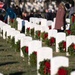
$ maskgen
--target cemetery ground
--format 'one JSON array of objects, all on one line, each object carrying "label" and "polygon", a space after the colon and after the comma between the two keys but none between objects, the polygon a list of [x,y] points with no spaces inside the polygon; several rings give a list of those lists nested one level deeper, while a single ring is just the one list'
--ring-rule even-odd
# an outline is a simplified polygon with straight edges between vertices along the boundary
[{"label": "cemetery ground", "polygon": [[[20,57],[20,53],[15,51],[15,49],[11,47],[12,46],[5,41],[7,40],[4,40],[1,36],[0,39],[0,73],[3,73],[5,75],[37,75],[37,73],[36,66],[32,66],[28,65],[27,60],[27,59],[25,56],[24,58]],[[75,70],[75,57],[74,56],[70,56],[69,59],[69,67],[73,69],[71,70]],[[64,53],[57,53],[55,52],[54,51],[53,56],[66,56],[66,54]],[[65,64],[64,61],[63,63]]]},{"label": "cemetery ground", "polygon": [[3,73],[5,75],[36,75],[36,67],[30,67],[32,66],[28,65],[27,60],[27,58],[21,58],[19,52],[15,52],[14,48],[12,48],[10,44],[8,44],[5,40],[4,41],[2,37],[0,37],[0,73]]}]

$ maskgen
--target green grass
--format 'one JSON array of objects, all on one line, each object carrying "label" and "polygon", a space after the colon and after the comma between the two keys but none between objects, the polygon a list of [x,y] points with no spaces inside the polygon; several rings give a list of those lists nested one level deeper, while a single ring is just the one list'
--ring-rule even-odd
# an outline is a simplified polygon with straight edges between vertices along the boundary
[{"label": "green grass", "polygon": [[36,67],[30,67],[32,66],[28,65],[27,60],[27,58],[24,58],[20,57],[20,56],[19,52],[15,52],[15,49],[10,46],[12,45],[8,44],[7,43],[6,41],[1,38],[3,37],[0,37],[0,73],[3,73],[5,75],[37,75],[36,72],[37,72]]}]

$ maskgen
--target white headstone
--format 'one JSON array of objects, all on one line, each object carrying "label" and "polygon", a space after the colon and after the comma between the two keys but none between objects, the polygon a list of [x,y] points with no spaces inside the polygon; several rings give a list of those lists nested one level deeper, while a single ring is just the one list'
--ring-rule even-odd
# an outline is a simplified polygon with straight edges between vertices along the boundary
[{"label": "white headstone", "polygon": [[29,22],[34,23],[35,19],[34,21],[35,18],[34,17],[30,17]]},{"label": "white headstone", "polygon": [[28,21],[25,25],[25,35],[26,33],[26,29],[29,28],[31,29],[34,28],[34,24],[29,22]]},{"label": "white headstone", "polygon": [[21,31],[22,27],[22,19],[20,17],[17,21],[18,23],[17,30]]},{"label": "white headstone", "polygon": [[45,32],[43,31],[48,32],[49,31],[49,27],[46,25],[47,26],[42,26],[42,28],[41,32]]},{"label": "white headstone", "polygon": [[52,20],[48,20],[47,22],[47,26],[52,26]]},{"label": "white headstone", "polygon": [[59,52],[59,45],[58,44],[62,41],[64,41],[62,40],[66,41],[66,34],[63,32],[59,32],[58,34],[57,32],[56,39],[56,52]]},{"label": "white headstone", "polygon": [[66,51],[68,51],[68,47],[73,43],[75,43],[75,36],[74,35],[70,35],[66,37]]},{"label": "white headstone", "polygon": [[48,31],[48,38],[49,40],[51,36],[52,37],[56,38],[57,32],[57,30],[56,29],[52,29]]},{"label": "white headstone", "polygon": [[[53,53],[52,48],[46,47],[42,47],[38,49],[37,52],[37,70],[38,70],[40,66],[39,63],[45,59],[52,59],[53,55]],[[37,71],[37,75],[41,75],[38,73]]]},{"label": "white headstone", "polygon": [[37,51],[38,48],[42,47],[42,41],[36,40],[34,40],[30,42],[29,46],[29,50],[28,54],[29,56],[32,52]]},{"label": "white headstone", "polygon": [[16,34],[15,37],[15,43],[19,40],[25,37],[25,34],[19,33],[21,34]]},{"label": "white headstone", "polygon": [[75,71],[71,72],[71,74],[69,75],[75,75]]},{"label": "white headstone", "polygon": [[3,75],[1,72],[0,75]]},{"label": "white headstone", "polygon": [[41,31],[42,30],[42,26],[40,25],[36,25],[34,29],[35,31],[39,31],[37,30]]},{"label": "white headstone", "polygon": [[61,56],[56,56],[58,57],[53,57],[51,60],[51,75],[55,75],[57,72],[59,68],[63,66],[64,67],[69,67],[69,59],[67,57]]},{"label": "white headstone", "polygon": [[[21,39],[20,40],[20,48],[21,48],[24,46],[29,46],[29,44],[32,40],[32,37],[26,36]],[[20,56],[23,57],[24,57],[22,50],[20,49]]]},{"label": "white headstone", "polygon": [[11,32],[11,38],[17,35],[18,34],[20,34],[20,32],[16,30],[15,30]]},{"label": "white headstone", "polygon": [[41,25],[43,26],[47,26],[47,19],[41,19]]},{"label": "white headstone", "polygon": [[5,32],[10,28],[12,27],[10,25],[6,25],[4,26],[3,27],[3,39],[5,39]]},{"label": "white headstone", "polygon": [[66,30],[69,30],[70,28],[70,24],[67,24],[66,26]]},{"label": "white headstone", "polygon": [[70,18],[66,18],[66,22],[70,24]]},{"label": "white headstone", "polygon": [[13,28],[9,28],[7,31],[7,37],[12,35],[11,34],[11,33],[16,30]]}]

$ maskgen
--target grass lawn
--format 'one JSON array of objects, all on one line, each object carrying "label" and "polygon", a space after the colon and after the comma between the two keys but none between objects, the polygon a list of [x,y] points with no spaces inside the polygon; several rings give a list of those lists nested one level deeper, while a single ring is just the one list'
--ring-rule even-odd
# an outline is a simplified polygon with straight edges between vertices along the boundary
[{"label": "grass lawn", "polygon": [[36,67],[31,67],[29,64],[28,66],[27,59],[28,58],[24,58],[20,57],[20,56],[19,52],[14,52],[16,51],[12,48],[11,48],[10,44],[7,44],[5,40],[2,39],[2,37],[0,37],[0,73],[3,73],[5,75],[37,75],[36,72]]}]

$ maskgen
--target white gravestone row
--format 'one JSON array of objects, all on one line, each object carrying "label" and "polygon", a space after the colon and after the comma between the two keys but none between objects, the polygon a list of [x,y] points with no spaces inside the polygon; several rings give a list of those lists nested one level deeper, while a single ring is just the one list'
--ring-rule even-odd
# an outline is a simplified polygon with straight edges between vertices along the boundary
[{"label": "white gravestone row", "polygon": [[[14,36],[15,38],[15,42],[18,40],[20,40],[21,43],[20,44],[21,48],[24,46],[28,46],[29,51],[28,49],[29,52],[28,53],[29,56],[33,51],[37,51],[37,71],[39,68],[39,62],[44,60],[45,59],[50,59],[51,61],[51,75],[55,75],[58,70],[58,68],[62,66],[67,67],[69,67],[69,59],[66,57],[61,56],[55,57],[53,57],[53,53],[52,48],[46,47],[42,47],[42,42],[38,40],[32,40],[32,38],[31,37],[22,35],[21,34],[22,33],[20,33],[13,28],[12,28],[9,26],[6,28],[3,27],[4,30],[5,28],[4,35],[6,31],[7,32],[7,36]],[[59,52],[59,48],[58,43],[62,41],[63,40],[65,40],[65,42],[67,38],[67,48],[74,40],[74,37],[73,39],[71,35],[71,38],[68,38],[69,36],[66,38],[66,34],[62,32],[58,33],[57,32],[55,29],[53,33],[52,32],[48,32],[52,34],[52,36],[56,37],[56,48],[56,52]],[[21,56],[24,57],[21,49],[20,50]],[[68,40],[72,40],[71,41],[69,44]],[[38,72],[36,73],[39,75],[40,75]],[[17,37],[20,36],[21,35],[21,36],[23,37]],[[51,35],[48,36],[51,37]],[[65,63],[66,64],[63,63],[64,61]],[[12,31],[12,35],[11,33]],[[17,34],[18,32],[19,34]],[[43,26],[43,23],[42,24]],[[55,35],[56,33],[56,36]],[[5,36],[4,37],[5,39]]]}]

